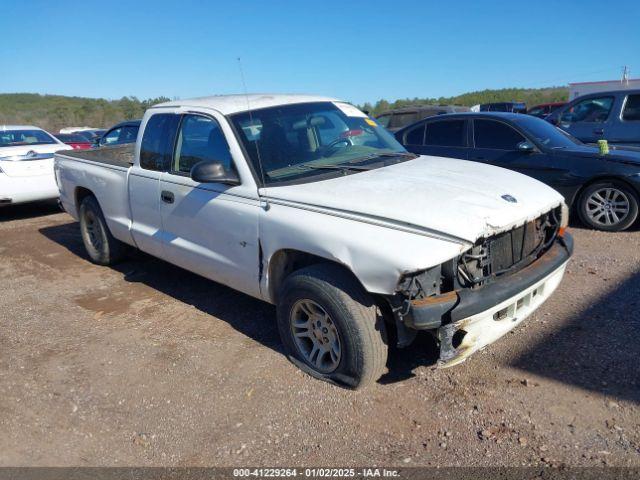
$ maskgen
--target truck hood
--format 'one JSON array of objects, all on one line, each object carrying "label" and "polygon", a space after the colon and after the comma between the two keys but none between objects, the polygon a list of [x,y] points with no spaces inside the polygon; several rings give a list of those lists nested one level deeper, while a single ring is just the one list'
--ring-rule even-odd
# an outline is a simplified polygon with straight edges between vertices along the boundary
[{"label": "truck hood", "polygon": [[300,208],[317,209],[330,214],[383,224],[392,228],[417,230],[421,234],[444,236],[453,241],[473,243],[478,239],[511,229],[537,217],[562,203],[563,197],[553,189],[534,179],[506,169],[462,160],[429,156],[421,156],[416,159],[377,169],[299,185],[263,188],[261,194],[273,201]]}]

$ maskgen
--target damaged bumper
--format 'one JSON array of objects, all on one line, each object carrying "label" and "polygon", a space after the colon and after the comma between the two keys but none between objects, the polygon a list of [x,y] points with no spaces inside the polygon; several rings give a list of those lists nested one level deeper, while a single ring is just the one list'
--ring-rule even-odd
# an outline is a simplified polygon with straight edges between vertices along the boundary
[{"label": "damaged bumper", "polygon": [[[411,306],[411,329],[436,329],[440,343],[440,353],[439,366],[445,367],[455,365],[462,362],[473,353],[498,339],[518,325],[542,304],[550,296],[560,283],[567,263],[573,252],[573,240],[570,234],[564,233],[544,255],[535,262],[519,271],[480,288],[461,290],[413,302]],[[433,322],[437,319],[447,318],[445,324]]]}]

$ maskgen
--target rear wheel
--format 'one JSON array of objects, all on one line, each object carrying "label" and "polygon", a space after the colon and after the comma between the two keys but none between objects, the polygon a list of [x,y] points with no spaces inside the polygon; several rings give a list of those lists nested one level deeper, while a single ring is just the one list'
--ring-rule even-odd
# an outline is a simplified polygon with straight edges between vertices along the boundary
[{"label": "rear wheel", "polygon": [[638,198],[635,192],[624,183],[613,181],[607,182],[599,182],[589,186],[581,194],[578,206],[578,212],[583,223],[595,229],[607,231],[621,231],[630,227],[638,217]]},{"label": "rear wheel", "polygon": [[92,262],[101,265],[111,265],[116,263],[122,259],[126,252],[126,245],[113,237],[109,230],[98,202],[94,196],[87,196],[82,200],[79,211],[80,229],[83,242],[86,250]]},{"label": "rear wheel", "polygon": [[278,302],[278,325],[280,334],[290,360],[304,371],[315,377],[352,388],[360,388],[378,379],[384,371],[387,357],[386,335],[383,318],[373,300],[355,279],[346,271],[338,266],[325,264],[311,266],[292,273],[285,281]]}]

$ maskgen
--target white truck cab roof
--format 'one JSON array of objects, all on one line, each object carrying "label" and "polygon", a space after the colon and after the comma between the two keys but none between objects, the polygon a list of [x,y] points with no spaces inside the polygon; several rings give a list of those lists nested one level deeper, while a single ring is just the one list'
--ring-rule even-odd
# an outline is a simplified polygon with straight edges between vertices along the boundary
[{"label": "white truck cab roof", "polygon": [[297,94],[244,94],[222,95],[179,100],[158,104],[151,108],[174,107],[183,107],[206,108],[213,109],[225,115],[228,115],[249,110],[253,110],[281,105],[315,102],[330,102],[341,101],[334,98],[321,96]]}]

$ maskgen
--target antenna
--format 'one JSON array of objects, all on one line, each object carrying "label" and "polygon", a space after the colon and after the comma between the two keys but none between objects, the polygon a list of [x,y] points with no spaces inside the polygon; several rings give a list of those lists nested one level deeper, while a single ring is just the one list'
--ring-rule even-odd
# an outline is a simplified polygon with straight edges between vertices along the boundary
[{"label": "antenna", "polygon": [[623,74],[622,78],[621,83],[628,84],[629,78],[629,70],[628,66],[624,66],[623,69]]},{"label": "antenna", "polygon": [[[239,69],[248,111],[251,126],[253,126],[253,118],[244,74],[242,64],[241,58],[237,56],[238,65]],[[259,144],[257,138],[255,141],[258,164],[260,172],[263,188],[266,184],[265,175],[260,153]],[[268,199],[265,198],[265,210],[268,210],[270,207]]]}]

